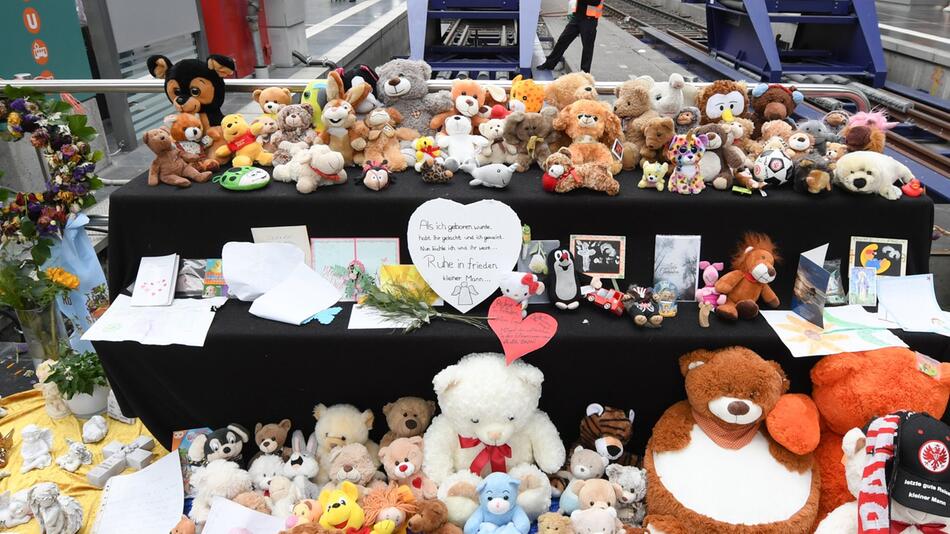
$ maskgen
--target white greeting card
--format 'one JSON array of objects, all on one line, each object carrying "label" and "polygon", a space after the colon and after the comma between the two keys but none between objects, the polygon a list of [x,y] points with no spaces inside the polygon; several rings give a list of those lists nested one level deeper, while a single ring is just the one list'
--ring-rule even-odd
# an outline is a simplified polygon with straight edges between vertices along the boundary
[{"label": "white greeting card", "polygon": [[165,256],[141,258],[139,267],[132,293],[131,306],[169,306],[174,298],[175,288],[178,276],[179,257],[177,253]]},{"label": "white greeting card", "polygon": [[701,235],[657,235],[655,239],[654,270],[654,285],[661,281],[669,282],[676,288],[677,300],[694,301],[698,282],[698,270],[701,242]]},{"label": "white greeting card", "polygon": [[255,243],[287,243],[295,246],[304,252],[305,262],[308,266],[313,266],[311,246],[307,228],[305,225],[292,226],[264,227],[251,228],[252,238]]},{"label": "white greeting card", "polygon": [[249,310],[250,314],[263,318],[295,325],[303,324],[315,315],[336,303],[342,296],[342,290],[336,287],[305,264],[302,263],[281,282],[255,300]]}]

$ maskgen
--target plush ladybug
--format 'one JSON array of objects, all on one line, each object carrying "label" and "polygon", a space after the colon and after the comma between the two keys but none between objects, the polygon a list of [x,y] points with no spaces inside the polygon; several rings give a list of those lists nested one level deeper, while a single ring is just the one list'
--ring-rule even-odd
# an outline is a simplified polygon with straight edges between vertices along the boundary
[{"label": "plush ladybug", "polygon": [[380,162],[376,161],[368,161],[363,166],[363,172],[360,180],[353,182],[357,185],[362,185],[373,191],[380,191],[388,187],[390,184],[395,182],[395,178],[390,172],[387,165],[388,161],[384,160]]}]

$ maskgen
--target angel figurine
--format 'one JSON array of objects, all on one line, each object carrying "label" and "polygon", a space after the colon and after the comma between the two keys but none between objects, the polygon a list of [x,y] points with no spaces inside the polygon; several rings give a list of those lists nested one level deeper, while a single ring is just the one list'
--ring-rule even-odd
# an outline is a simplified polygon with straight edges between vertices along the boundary
[{"label": "angel figurine", "polygon": [[52,461],[51,453],[53,442],[53,435],[51,429],[39,427],[34,424],[30,424],[21,429],[21,455],[22,459],[21,474],[26,473],[34,469],[44,469],[50,465]]},{"label": "angel figurine", "polygon": [[50,418],[55,420],[62,419],[71,415],[71,413],[55,383],[47,383],[46,380],[52,372],[53,360],[45,360],[36,368],[36,375],[39,382],[33,387],[41,392],[44,398],[46,410]]},{"label": "angel figurine", "polygon": [[58,487],[55,483],[45,482],[36,485],[30,490],[28,501],[32,512],[39,524],[41,534],[76,534],[82,526],[83,520],[83,511],[81,505],[73,498],[65,495],[61,495]]}]

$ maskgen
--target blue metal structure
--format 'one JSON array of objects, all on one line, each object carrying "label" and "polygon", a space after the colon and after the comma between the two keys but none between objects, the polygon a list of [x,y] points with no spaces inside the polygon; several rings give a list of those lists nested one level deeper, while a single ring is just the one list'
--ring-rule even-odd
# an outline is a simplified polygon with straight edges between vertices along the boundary
[{"label": "blue metal structure", "polygon": [[[833,74],[869,77],[874,87],[883,87],[888,70],[884,58],[874,0],[706,0],[706,13],[709,51],[715,56],[759,75],[763,81],[780,82],[785,74]],[[773,30],[775,23],[788,23],[797,25],[792,39]]]},{"label": "blue metal structure", "polygon": [[540,0],[408,0],[408,13],[411,59],[424,59],[433,67],[433,71],[466,72],[470,73],[487,72],[493,77],[500,72],[518,72],[530,78],[536,31],[540,10]]}]

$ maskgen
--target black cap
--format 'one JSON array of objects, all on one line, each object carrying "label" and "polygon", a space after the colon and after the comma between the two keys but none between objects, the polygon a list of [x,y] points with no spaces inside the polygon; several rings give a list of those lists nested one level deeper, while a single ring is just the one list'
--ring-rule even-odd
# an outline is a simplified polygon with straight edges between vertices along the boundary
[{"label": "black cap", "polygon": [[910,509],[943,517],[950,517],[950,426],[924,413],[911,413],[905,415],[898,432],[898,440],[891,480],[890,493],[891,498]]}]

